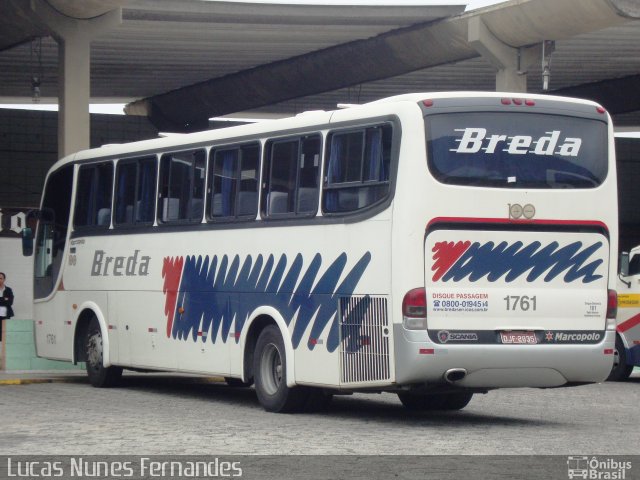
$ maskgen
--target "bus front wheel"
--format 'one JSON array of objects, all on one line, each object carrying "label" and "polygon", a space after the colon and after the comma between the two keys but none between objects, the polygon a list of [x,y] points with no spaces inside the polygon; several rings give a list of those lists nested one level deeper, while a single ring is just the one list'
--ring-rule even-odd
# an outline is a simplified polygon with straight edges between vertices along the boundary
[{"label": "bus front wheel", "polygon": [[286,382],[286,357],[283,339],[278,328],[274,325],[269,325],[260,333],[256,345],[254,357],[254,378],[255,388],[259,402],[268,411],[281,413],[298,411],[302,409],[307,398],[307,391],[301,387],[287,387]]},{"label": "bus front wheel", "polygon": [[84,344],[85,346],[86,368],[89,380],[94,387],[103,388],[114,386],[118,383],[122,375],[122,368],[113,366],[108,367],[104,367],[103,362],[103,339],[102,334],[98,320],[94,317],[92,318],[87,331]]},{"label": "bus front wheel", "polygon": [[610,381],[624,381],[629,377],[634,367],[633,365],[627,365],[626,352],[622,339],[618,336],[616,336],[616,341],[614,355],[614,364],[607,380]]}]

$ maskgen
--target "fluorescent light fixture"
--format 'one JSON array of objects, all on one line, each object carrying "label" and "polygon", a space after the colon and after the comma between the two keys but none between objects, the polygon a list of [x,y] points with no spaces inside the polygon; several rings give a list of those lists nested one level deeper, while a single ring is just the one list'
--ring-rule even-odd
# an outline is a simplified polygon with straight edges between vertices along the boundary
[{"label": "fluorescent light fixture", "polygon": [[[0,104],[0,109],[30,110],[43,111],[58,111],[58,104],[36,103],[32,103],[30,104]],[[105,114],[124,115],[124,104],[91,104],[89,107],[89,113]]]}]

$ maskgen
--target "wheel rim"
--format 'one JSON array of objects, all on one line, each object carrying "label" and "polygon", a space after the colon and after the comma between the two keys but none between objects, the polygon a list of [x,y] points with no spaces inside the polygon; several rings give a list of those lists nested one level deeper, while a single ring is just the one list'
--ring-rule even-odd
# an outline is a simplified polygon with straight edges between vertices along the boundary
[{"label": "wheel rim", "polygon": [[94,333],[88,337],[87,344],[87,361],[91,367],[95,370],[99,369],[102,364],[103,350],[102,339],[100,333]]},{"label": "wheel rim", "polygon": [[260,366],[261,379],[263,380],[263,385],[265,392],[269,395],[275,395],[277,392],[282,382],[283,370],[281,355],[276,345],[272,344],[268,344],[264,349],[262,355]]}]

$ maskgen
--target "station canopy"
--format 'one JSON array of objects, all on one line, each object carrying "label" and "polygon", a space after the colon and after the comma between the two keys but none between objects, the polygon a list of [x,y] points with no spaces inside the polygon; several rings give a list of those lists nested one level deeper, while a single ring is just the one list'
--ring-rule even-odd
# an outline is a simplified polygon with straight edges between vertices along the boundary
[{"label": "station canopy", "polygon": [[[0,4],[0,103],[30,102],[37,82],[42,102],[55,101],[58,89],[58,45],[44,24],[31,11],[31,1],[43,2],[68,18],[89,19],[121,7],[122,24],[93,40],[91,46],[91,103],[128,103],[128,114],[146,115],[159,129],[181,131],[200,128],[211,117],[257,118],[289,115],[308,110],[334,109],[338,103],[362,103],[401,93],[452,90],[495,90],[495,68],[466,41],[468,18],[481,11],[483,22],[506,46],[524,48],[544,40],[556,41],[550,60],[550,92],[596,99],[612,113],[618,125],[640,125],[640,1],[628,0],[515,0],[464,13],[466,1],[430,2],[343,2],[256,3],[191,0],[3,0]],[[523,67],[530,92],[542,92],[542,64]]]}]

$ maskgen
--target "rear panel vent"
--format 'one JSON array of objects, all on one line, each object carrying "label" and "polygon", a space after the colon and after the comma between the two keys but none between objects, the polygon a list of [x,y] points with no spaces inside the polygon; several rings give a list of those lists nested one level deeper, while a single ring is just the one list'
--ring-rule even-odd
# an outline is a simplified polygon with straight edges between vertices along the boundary
[{"label": "rear panel vent", "polygon": [[387,299],[383,297],[359,296],[341,297],[339,305],[341,368],[341,383],[375,382],[390,379],[389,332],[387,309]]}]

